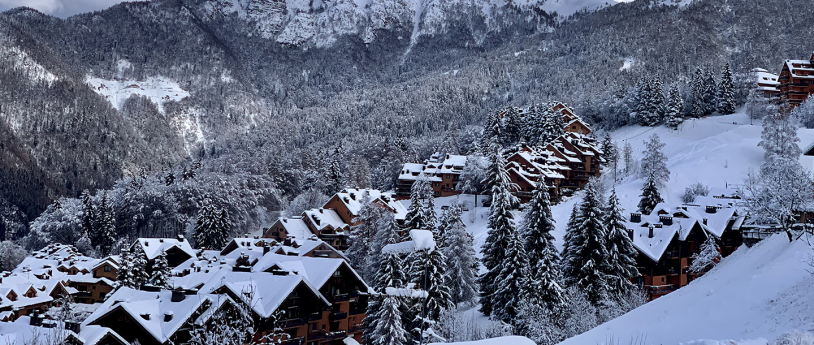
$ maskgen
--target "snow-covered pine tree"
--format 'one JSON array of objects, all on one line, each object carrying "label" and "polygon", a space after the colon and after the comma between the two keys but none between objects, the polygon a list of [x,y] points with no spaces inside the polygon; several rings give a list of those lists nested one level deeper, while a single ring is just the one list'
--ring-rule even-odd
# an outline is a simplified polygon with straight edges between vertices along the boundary
[{"label": "snow-covered pine tree", "polygon": [[332,194],[336,193],[340,191],[344,188],[344,183],[345,181],[343,173],[342,162],[344,158],[344,151],[341,145],[334,148],[330,163],[327,170],[327,178],[330,182],[328,194]]},{"label": "snow-covered pine tree", "polygon": [[632,286],[629,278],[636,276],[638,272],[636,265],[636,257],[638,253],[633,245],[632,241],[628,236],[622,209],[617,196],[615,189],[613,189],[608,201],[606,217],[605,223],[607,224],[608,232],[607,242],[609,267],[610,267],[608,282],[612,296],[617,300],[629,293]]},{"label": "snow-covered pine tree", "polygon": [[367,267],[377,267],[383,262],[385,255],[381,252],[386,245],[398,243],[400,240],[400,233],[401,229],[398,223],[394,217],[388,217],[384,214],[382,218],[378,223],[378,228],[371,243],[370,254],[367,259]]},{"label": "snow-covered pine tree", "polygon": [[642,214],[650,214],[655,207],[660,203],[664,202],[663,198],[662,198],[658,189],[657,183],[652,178],[648,178],[644,185],[642,192],[640,201],[638,205],[639,212]]},{"label": "snow-covered pine tree", "polygon": [[555,222],[552,215],[548,188],[544,183],[540,182],[534,192],[533,196],[528,205],[521,233],[524,239],[525,248],[529,263],[527,287],[527,293],[529,301],[536,302],[548,309],[560,308],[565,302],[563,289],[560,285],[560,276],[559,267],[560,257],[554,244],[554,237],[551,232],[555,230]]},{"label": "snow-covered pine tree", "polygon": [[117,280],[118,285],[117,288],[123,286],[125,287],[138,288],[135,282],[133,272],[133,255],[130,249],[125,245],[120,252],[121,263],[120,267],[118,271]]},{"label": "snow-covered pine tree", "polygon": [[498,143],[492,142],[487,149],[487,158],[489,161],[489,165],[486,174],[486,185],[485,187],[488,193],[492,194],[495,186],[500,182],[501,176],[506,174],[505,168],[507,163],[505,158],[502,153],[502,148]]},{"label": "snow-covered pine tree", "polygon": [[473,301],[477,294],[477,272],[479,265],[473,246],[473,237],[466,231],[459,214],[457,220],[451,220],[446,232],[445,240],[445,244],[442,250],[446,256],[447,260],[447,284],[450,289],[451,301],[457,305],[463,303]]},{"label": "snow-covered pine tree", "polygon": [[713,235],[707,233],[707,238],[700,248],[700,251],[693,254],[692,259],[693,259],[689,269],[691,273],[700,273],[708,271],[718,263],[721,259],[721,255],[715,239]]},{"label": "snow-covered pine tree", "polygon": [[559,137],[565,134],[565,124],[562,115],[558,112],[553,111],[550,103],[543,106],[543,119],[545,119],[543,126],[543,136],[542,140],[538,142],[538,146],[542,146],[547,144]]},{"label": "snow-covered pine tree", "polygon": [[447,234],[456,223],[460,223],[463,227],[462,215],[463,209],[461,205],[457,200],[453,200],[447,209],[442,211],[441,219],[436,231],[438,235],[436,241],[436,247],[442,249],[446,247]]},{"label": "snow-covered pine tree", "polygon": [[734,97],[734,84],[732,74],[729,63],[726,63],[722,72],[721,79],[718,87],[717,102],[717,111],[722,114],[731,114],[735,112],[736,103]]},{"label": "snow-covered pine tree", "polygon": [[670,89],[665,107],[665,123],[669,128],[677,129],[680,124],[684,121],[682,110],[683,100],[681,97],[680,91],[676,85],[673,85]]},{"label": "snow-covered pine tree", "polygon": [[148,282],[149,276],[147,270],[148,260],[144,251],[138,246],[137,246],[131,250],[133,250],[132,257],[133,261],[132,268],[132,273],[133,281],[136,285],[136,289]]},{"label": "snow-covered pine tree", "polygon": [[212,246],[218,250],[223,249],[228,243],[230,239],[231,230],[229,214],[227,208],[221,208],[216,215],[217,225],[213,231]]},{"label": "snow-covered pine tree", "polygon": [[625,169],[624,171],[625,175],[629,175],[635,172],[637,164],[636,164],[633,150],[631,144],[628,142],[626,142],[624,147],[623,154],[623,159],[625,163]]},{"label": "snow-covered pine tree", "polygon": [[216,249],[210,245],[212,245],[210,239],[212,236],[213,230],[216,224],[215,208],[206,201],[203,206],[199,209],[196,221],[195,234],[195,240],[198,248],[207,249]]},{"label": "snow-covered pine tree", "polygon": [[169,282],[170,268],[168,264],[166,252],[162,249],[160,253],[154,260],[152,267],[152,274],[149,280],[150,284],[156,287],[167,289],[170,289]]},{"label": "snow-covered pine tree", "polygon": [[545,113],[542,107],[538,104],[533,104],[525,111],[522,140],[523,140],[530,145],[535,146],[539,144],[544,140],[545,130],[544,124],[546,120],[545,117]]},{"label": "snow-covered pine tree", "polygon": [[717,102],[718,88],[715,79],[715,74],[712,67],[707,67],[704,77],[704,95],[705,115],[709,115],[717,111]]},{"label": "snow-covered pine tree", "polygon": [[492,142],[499,142],[503,136],[503,122],[500,116],[500,112],[494,112],[490,114],[484,127],[483,136],[481,139],[481,147],[485,148],[489,146]]},{"label": "snow-covered pine tree", "polygon": [[83,208],[81,226],[84,233],[88,234],[92,246],[95,247],[99,241],[99,233],[97,230],[97,222],[96,211],[91,198],[89,190],[84,190],[81,196]]},{"label": "snow-covered pine tree", "polygon": [[505,147],[510,147],[515,145],[521,140],[523,129],[523,121],[520,108],[512,106],[505,109],[503,123],[504,123],[502,140]]},{"label": "snow-covered pine tree", "polygon": [[494,185],[491,190],[492,198],[488,228],[487,237],[482,248],[482,262],[487,271],[484,275],[479,278],[481,310],[485,315],[490,316],[492,312],[494,295],[496,290],[496,280],[501,271],[504,260],[504,254],[508,247],[513,233],[517,232],[511,210],[517,202],[517,198],[511,194],[511,190],[516,187],[511,181],[507,173],[502,167],[505,166],[505,162],[499,152],[499,148],[493,145],[491,148],[495,157],[493,165],[502,169],[494,169]]},{"label": "snow-covered pine tree", "polygon": [[618,161],[619,154],[618,149],[610,136],[610,132],[606,132],[601,143],[602,157],[606,160],[606,164],[610,166],[614,164],[617,159]]},{"label": "snow-covered pine tree", "polygon": [[436,230],[438,223],[438,219],[437,214],[435,208],[435,201],[434,196],[430,195],[427,199],[422,212],[425,216],[426,224],[424,230],[429,230],[433,232],[434,237],[436,241],[440,240],[439,234]]},{"label": "snow-covered pine tree", "polygon": [[378,267],[378,263],[369,261],[376,236],[379,230],[387,219],[387,216],[392,217],[387,210],[372,203],[368,195],[364,194],[359,201],[363,204],[355,220],[356,224],[352,226],[350,236],[349,247],[345,254],[349,259],[351,264],[363,278],[366,281],[374,281]]},{"label": "snow-covered pine tree", "polygon": [[424,214],[425,208],[419,191],[421,187],[415,185],[421,183],[418,179],[413,185],[411,189],[410,200],[411,202],[405,217],[405,224],[407,229],[425,229],[428,223],[426,219],[426,215]]},{"label": "snow-covered pine tree", "polygon": [[117,240],[117,235],[114,211],[108,200],[107,194],[105,191],[102,196],[102,201],[97,214],[98,225],[97,226],[97,230],[99,234],[99,247],[103,256],[110,255]]},{"label": "snow-covered pine tree", "polygon": [[401,311],[404,307],[400,297],[387,295],[382,299],[380,309],[377,314],[377,320],[371,337],[373,345],[406,345],[408,342],[408,337],[409,333],[405,330],[402,324],[402,318]]},{"label": "snow-covered pine tree", "polygon": [[649,113],[651,114],[651,118],[649,122],[649,126],[654,126],[663,121],[664,117],[664,110],[665,100],[662,82],[658,77],[651,81],[652,84],[650,88],[649,107]]},{"label": "snow-covered pine tree", "polygon": [[[401,259],[397,253],[380,253],[381,260],[372,285],[377,292],[381,294],[386,294],[387,287],[393,287],[400,288],[405,285],[407,278],[405,274]],[[378,336],[376,331],[379,320],[382,304],[382,300],[388,296],[380,295],[371,298],[368,303],[366,311],[366,316],[363,322],[365,326],[364,337],[368,343],[373,343]],[[399,309],[405,309],[407,306],[401,305]],[[402,316],[399,320],[401,323]]]},{"label": "snow-covered pine tree", "polygon": [[607,245],[607,230],[604,223],[605,219],[600,200],[594,180],[585,188],[585,195],[577,210],[577,214],[573,218],[573,227],[568,229],[567,241],[563,253],[563,276],[565,285],[578,287],[587,297],[593,305],[597,306],[607,300],[609,291],[608,278],[609,267]]},{"label": "snow-covered pine tree", "polygon": [[493,297],[493,307],[492,318],[500,320],[509,323],[514,323],[521,307],[526,301],[528,267],[529,265],[528,258],[525,251],[523,243],[518,232],[515,231],[508,234],[508,246],[505,251],[503,261],[499,266],[500,270],[495,283],[496,287]]},{"label": "snow-covered pine tree", "polygon": [[656,116],[653,112],[654,106],[652,102],[654,101],[653,92],[653,82],[649,80],[645,80],[639,90],[640,94],[638,97],[637,115],[639,122],[642,126],[651,126],[654,124]]},{"label": "snow-covered pine tree", "polygon": [[446,258],[440,250],[431,250],[425,255],[419,271],[418,278],[414,282],[419,287],[427,292],[427,296],[424,301],[425,305],[426,317],[433,321],[438,321],[441,312],[453,306],[450,290],[446,281]]},{"label": "snow-covered pine tree", "polygon": [[665,144],[662,143],[658,135],[653,133],[645,143],[645,148],[643,151],[643,156],[639,173],[644,179],[655,181],[657,185],[662,185],[669,180],[670,172],[667,167],[667,158],[663,151]]},{"label": "snow-covered pine tree", "polygon": [[705,92],[705,84],[704,73],[702,69],[698,67],[694,75],[692,82],[692,108],[691,113],[693,117],[700,118],[707,115],[706,111],[707,107],[704,96]]}]

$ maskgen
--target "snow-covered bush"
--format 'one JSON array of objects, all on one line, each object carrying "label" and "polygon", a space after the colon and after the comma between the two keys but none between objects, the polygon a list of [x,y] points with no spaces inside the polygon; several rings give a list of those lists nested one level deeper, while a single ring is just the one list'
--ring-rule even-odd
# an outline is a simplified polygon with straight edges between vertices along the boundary
[{"label": "snow-covered bush", "polygon": [[697,182],[693,184],[686,187],[684,193],[681,200],[685,203],[690,203],[694,202],[695,198],[700,195],[701,196],[707,196],[709,193],[709,187],[705,185],[700,182]]},{"label": "snow-covered bush", "polygon": [[814,100],[809,98],[799,106],[792,111],[792,115],[799,123],[807,128],[814,128]]},{"label": "snow-covered bush", "polygon": [[795,330],[790,332],[785,333],[777,338],[771,345],[814,345],[814,336],[811,332]]},{"label": "snow-covered bush", "polygon": [[18,265],[20,264],[27,255],[26,250],[21,246],[14,243],[10,241],[2,241],[0,244],[0,272],[14,269]]}]

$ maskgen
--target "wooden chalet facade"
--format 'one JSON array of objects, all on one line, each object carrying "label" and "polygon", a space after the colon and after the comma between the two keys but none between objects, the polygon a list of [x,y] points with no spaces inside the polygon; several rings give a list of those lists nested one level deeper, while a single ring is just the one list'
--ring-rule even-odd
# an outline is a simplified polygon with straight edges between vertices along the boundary
[{"label": "wooden chalet facade", "polygon": [[421,176],[427,178],[431,184],[434,197],[444,197],[457,195],[461,193],[457,190],[457,186],[460,181],[460,177],[466,164],[467,158],[466,156],[446,154],[443,158],[438,153],[434,153],[424,164],[408,163],[404,165],[396,184],[396,196],[400,199],[409,199],[412,186]]},{"label": "wooden chalet facade", "polygon": [[[538,182],[542,180],[548,187],[552,200],[559,200],[560,197],[584,186],[590,178],[600,176],[601,172],[602,154],[597,141],[588,135],[592,132],[591,128],[575,114],[573,110],[562,103],[551,103],[550,110],[562,116],[565,134],[544,146],[536,147],[522,146],[508,155],[506,170],[512,180],[518,187],[514,194],[524,203],[529,201]],[[460,194],[457,185],[466,163],[466,157],[449,155],[442,159],[436,154],[423,164],[411,163],[404,164],[402,171],[398,179],[396,189],[398,199],[409,199],[412,185],[419,177],[425,177],[431,182],[435,198]]]},{"label": "wooden chalet facade", "polygon": [[315,236],[333,247],[342,251],[347,250],[351,227],[357,224],[356,218],[366,202],[389,211],[399,223],[403,222],[407,212],[406,208],[391,194],[369,189],[352,189],[348,188],[334,195],[321,208],[306,210],[299,216],[285,218],[281,217],[269,228],[264,230],[262,237],[272,239],[281,242],[302,241]]},{"label": "wooden chalet facade", "polygon": [[789,111],[804,102],[810,95],[814,94],[814,54],[813,52],[809,60],[786,60],[784,64],[778,79],[779,85],[779,95]]},{"label": "wooden chalet facade", "polygon": [[631,213],[627,226],[628,234],[639,253],[637,257],[637,265],[640,275],[632,280],[647,293],[652,300],[686,285],[703,273],[695,274],[689,271],[695,253],[699,252],[702,243],[711,235],[715,239],[723,257],[728,256],[744,243],[740,227],[744,219],[728,200],[718,202],[708,198],[701,198],[707,203],[687,204],[672,208],[662,203],[649,215],[642,215],[638,213]]}]

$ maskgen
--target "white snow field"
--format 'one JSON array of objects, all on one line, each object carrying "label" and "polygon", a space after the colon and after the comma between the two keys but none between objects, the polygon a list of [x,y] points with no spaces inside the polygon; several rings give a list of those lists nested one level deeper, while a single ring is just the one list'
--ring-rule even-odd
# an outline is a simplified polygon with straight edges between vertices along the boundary
[{"label": "white snow field", "polygon": [[560,345],[585,344],[606,344],[613,338],[616,344],[627,344],[632,339],[644,339],[643,344],[766,344],[784,333],[796,330],[814,330],[814,275],[808,272],[811,268],[807,263],[813,249],[804,240],[790,243],[784,234],[778,234],[750,248],[743,247],[725,259],[709,273],[684,287],[580,335],[564,341]]},{"label": "white snow field", "polygon": [[448,343],[431,343],[428,345],[495,345],[535,345],[535,343],[529,339],[525,337],[515,336],[505,336],[507,337],[502,337],[479,340],[479,341],[460,342]]},{"label": "white snow field", "polygon": [[180,101],[189,96],[189,92],[185,90],[176,82],[163,77],[150,77],[143,81],[118,79],[116,80],[109,80],[87,76],[86,83],[97,93],[107,99],[116,110],[120,110],[126,100],[133,95],[139,95],[147,97],[152,103],[156,104],[159,111],[164,115],[163,103],[169,101]]}]

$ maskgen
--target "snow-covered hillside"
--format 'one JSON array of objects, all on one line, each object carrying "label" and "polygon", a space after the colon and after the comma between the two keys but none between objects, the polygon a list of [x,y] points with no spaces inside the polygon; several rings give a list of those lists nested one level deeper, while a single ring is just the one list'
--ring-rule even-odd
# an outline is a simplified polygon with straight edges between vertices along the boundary
[{"label": "snow-covered hillside", "polygon": [[[814,280],[806,270],[811,268],[805,263],[813,250],[804,242],[789,243],[782,234],[752,249],[743,248],[727,259],[711,273],[687,286],[578,337],[570,339],[562,344],[602,344],[612,337],[625,343],[646,337],[644,344],[678,344],[700,339],[773,339],[781,334],[797,329],[814,330],[814,303],[809,292]],[[739,114],[687,120],[677,131],[661,127],[629,126],[610,133],[621,148],[628,142],[639,157],[646,138],[655,133],[661,137],[671,173],[670,180],[661,191],[665,201],[679,203],[685,187],[698,181],[714,188],[735,187],[743,181],[750,169],[758,169],[763,159],[763,149],[757,146],[762,128],[759,121],[751,122],[745,114]],[[470,206],[463,216],[468,230],[475,236],[475,248],[479,251],[486,237],[489,209],[482,207],[474,208],[473,196],[466,195],[441,199],[436,203],[439,208],[457,198]],[[615,186],[622,205],[627,212],[636,210],[643,181],[634,175],[623,178]],[[557,224],[556,243],[560,248],[571,208],[581,199],[579,194],[552,207]],[[801,148],[814,142],[814,130],[800,128]],[[812,157],[801,157],[804,167],[812,167]],[[765,340],[759,340],[747,344],[765,344]],[[608,187],[613,179],[606,178]],[[522,213],[515,212],[518,220]]]},{"label": "snow-covered hillside", "polygon": [[[636,156],[640,156],[644,147],[644,140],[653,134],[658,134],[665,146],[664,152],[668,159],[667,166],[671,173],[669,182],[661,190],[666,203],[679,203],[685,187],[696,182],[700,182],[714,188],[733,188],[742,183],[750,169],[758,169],[763,159],[763,149],[757,146],[762,128],[760,121],[751,122],[745,114],[739,113],[731,115],[711,117],[700,119],[689,119],[676,130],[672,130],[663,126],[655,127],[628,126],[611,133],[613,139],[622,149],[626,143],[630,143]],[[442,198],[435,203],[439,208],[457,198],[469,205],[470,210],[464,212],[463,218],[467,224],[467,229],[475,236],[475,246],[478,252],[486,236],[486,226],[488,218],[488,208],[481,207],[474,209],[474,196],[465,196]],[[615,186],[622,206],[626,212],[636,211],[644,181],[633,175],[621,179]],[[566,224],[572,208],[581,199],[579,194],[554,206],[552,210],[557,223],[556,244],[561,247]],[[800,147],[805,147],[814,141],[814,129],[801,129],[797,132],[801,139]],[[801,162],[806,167],[812,167],[812,157],[802,157]],[[603,173],[609,175],[614,173],[606,169]],[[521,214],[516,212],[516,218],[520,218]],[[485,198],[479,197],[478,203]],[[608,181],[608,186],[612,186],[612,182]]]},{"label": "snow-covered hillside", "polygon": [[[780,234],[765,240],[752,248],[741,248],[706,275],[685,287],[658,299],[583,334],[565,341],[560,345],[595,344],[605,344],[610,339],[615,339],[617,343],[627,344],[633,339],[645,339],[644,344],[765,344],[785,333],[797,330],[814,330],[814,292],[810,289],[814,284],[814,276],[808,271],[812,268],[806,264],[813,250],[804,240],[789,243],[785,235]],[[719,340],[714,342],[707,339]]]}]

